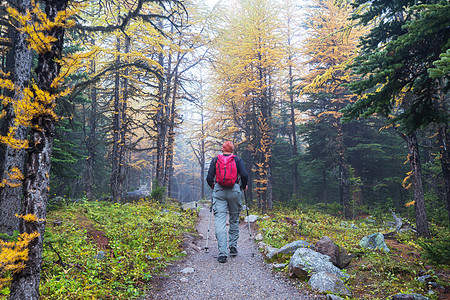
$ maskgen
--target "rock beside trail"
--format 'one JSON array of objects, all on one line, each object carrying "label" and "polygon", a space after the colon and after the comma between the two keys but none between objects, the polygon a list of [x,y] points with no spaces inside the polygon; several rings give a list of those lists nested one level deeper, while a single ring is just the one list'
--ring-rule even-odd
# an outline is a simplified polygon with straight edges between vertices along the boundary
[{"label": "rock beside trail", "polygon": [[248,223],[248,222],[252,223],[257,221],[256,220],[258,219],[258,216],[256,215],[248,215],[250,216],[246,216],[244,220],[244,221]]},{"label": "rock beside trail", "polygon": [[330,256],[332,263],[337,267],[341,269],[344,268],[350,264],[352,258],[348,254],[347,250],[337,245],[329,237],[323,236],[316,244],[314,250],[322,254]]},{"label": "rock beside trail", "polygon": [[344,299],[338,296],[330,294],[327,294],[326,296],[326,300],[344,300]]},{"label": "rock beside trail", "polygon": [[391,251],[390,250],[386,244],[384,240],[384,237],[382,233],[377,233],[370,235],[366,236],[361,239],[359,244],[362,248],[378,250],[381,250],[387,253]]},{"label": "rock beside trail", "polygon": [[397,294],[392,297],[392,300],[427,300],[430,298],[418,294],[412,293],[414,294]]},{"label": "rock beside trail", "polygon": [[321,293],[329,292],[334,293],[350,296],[351,292],[346,286],[344,282],[338,277],[334,274],[329,273],[324,271],[320,272],[314,273],[309,280],[308,283],[313,289],[318,291]]},{"label": "rock beside trail", "polygon": [[183,270],[179,271],[184,274],[189,274],[194,273],[194,268],[190,267],[186,267],[188,268],[184,268]]},{"label": "rock beside trail", "polygon": [[297,249],[306,247],[310,247],[310,244],[307,242],[302,240],[298,240],[287,244],[280,248],[271,248],[273,247],[268,248],[268,252],[266,256],[269,260],[273,257],[278,254],[293,254]]},{"label": "rock beside trail", "polygon": [[198,205],[196,201],[191,201],[193,202],[187,202],[182,204],[181,207],[184,210],[196,210]]},{"label": "rock beside trail", "polygon": [[323,272],[327,272],[335,275],[340,278],[348,279],[348,275],[344,274],[341,270],[332,264],[329,256],[319,253],[311,249],[307,248],[300,248],[296,250],[289,263],[288,270],[290,276],[296,275],[298,278],[305,279],[313,273]]}]

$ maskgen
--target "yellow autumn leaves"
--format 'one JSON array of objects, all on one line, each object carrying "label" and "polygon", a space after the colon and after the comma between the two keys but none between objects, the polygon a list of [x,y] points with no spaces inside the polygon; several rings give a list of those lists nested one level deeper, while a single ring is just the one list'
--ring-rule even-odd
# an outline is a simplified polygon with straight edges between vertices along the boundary
[{"label": "yellow autumn leaves", "polygon": [[41,54],[50,51],[52,46],[52,43],[56,41],[55,37],[45,34],[55,28],[65,28],[73,26],[75,23],[69,18],[77,14],[78,10],[76,6],[72,6],[72,8],[59,12],[54,21],[49,20],[46,14],[42,10],[39,4],[37,4],[35,0],[31,0],[31,5],[32,9],[24,14],[22,14],[12,7],[11,6],[6,8],[9,15],[16,20],[21,25],[19,29],[22,33],[26,33],[30,48]]}]

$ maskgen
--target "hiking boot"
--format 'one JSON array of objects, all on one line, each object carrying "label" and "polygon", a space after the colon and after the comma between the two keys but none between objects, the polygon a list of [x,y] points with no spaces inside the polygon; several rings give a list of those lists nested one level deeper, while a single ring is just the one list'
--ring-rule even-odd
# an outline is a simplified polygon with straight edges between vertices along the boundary
[{"label": "hiking boot", "polygon": [[225,263],[227,261],[227,257],[225,256],[219,256],[218,258],[218,262],[221,263]]},{"label": "hiking boot", "polygon": [[237,249],[236,248],[236,247],[231,246],[230,249],[229,254],[230,252],[230,256],[236,256],[238,253]]}]

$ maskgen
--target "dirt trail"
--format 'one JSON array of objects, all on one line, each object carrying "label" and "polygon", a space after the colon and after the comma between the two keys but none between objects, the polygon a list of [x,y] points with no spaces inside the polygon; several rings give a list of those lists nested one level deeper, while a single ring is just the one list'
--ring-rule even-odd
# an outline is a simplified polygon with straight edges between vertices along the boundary
[{"label": "dirt trail", "polygon": [[[168,270],[169,276],[165,278],[160,278],[146,299],[234,299],[315,299],[323,299],[323,296],[314,295],[305,291],[300,291],[291,283],[286,280],[284,276],[275,274],[268,265],[264,263],[262,255],[255,249],[255,255],[252,257],[252,250],[247,223],[240,223],[240,237],[238,243],[238,250],[239,254],[235,257],[228,257],[228,261],[223,264],[217,262],[218,250],[214,230],[214,216],[212,216],[209,240],[209,253],[204,252],[209,216],[209,208],[203,207],[200,211],[200,217],[196,229],[204,238],[192,240],[186,244],[187,256],[185,260],[174,265]],[[192,273],[185,274],[181,271],[187,268],[194,268]]]}]

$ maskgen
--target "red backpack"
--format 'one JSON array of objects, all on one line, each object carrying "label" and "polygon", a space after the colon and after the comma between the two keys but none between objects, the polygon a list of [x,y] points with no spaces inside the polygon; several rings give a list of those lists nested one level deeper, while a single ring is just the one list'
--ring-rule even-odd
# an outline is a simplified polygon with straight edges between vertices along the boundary
[{"label": "red backpack", "polygon": [[233,187],[236,182],[238,178],[237,168],[235,160],[236,155],[225,156],[221,154],[217,156],[216,167],[216,182],[222,186],[227,187]]}]

